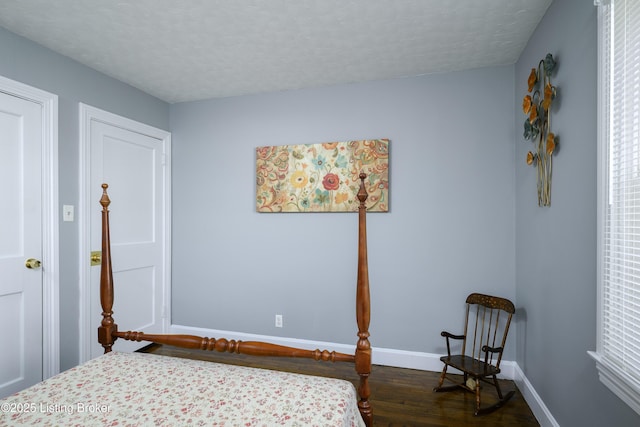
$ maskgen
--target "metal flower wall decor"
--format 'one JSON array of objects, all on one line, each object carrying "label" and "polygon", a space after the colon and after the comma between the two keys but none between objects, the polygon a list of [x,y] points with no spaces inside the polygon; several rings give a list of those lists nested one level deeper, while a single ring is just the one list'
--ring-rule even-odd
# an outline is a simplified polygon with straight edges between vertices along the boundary
[{"label": "metal flower wall decor", "polygon": [[558,151],[558,142],[557,137],[551,130],[551,107],[557,93],[557,88],[551,84],[551,76],[557,63],[549,52],[544,59],[539,62],[537,69],[533,67],[528,78],[528,91],[523,100],[523,112],[527,117],[524,123],[524,139],[532,141],[535,150],[527,152],[526,164],[536,167],[537,171],[538,206],[550,206],[551,202],[552,163],[553,154]]}]

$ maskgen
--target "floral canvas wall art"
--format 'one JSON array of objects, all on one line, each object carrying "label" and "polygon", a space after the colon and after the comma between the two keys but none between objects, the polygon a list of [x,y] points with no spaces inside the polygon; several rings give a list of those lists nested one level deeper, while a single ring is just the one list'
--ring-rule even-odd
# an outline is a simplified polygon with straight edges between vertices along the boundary
[{"label": "floral canvas wall art", "polygon": [[365,185],[369,196],[366,203],[368,212],[387,212],[389,208],[389,139],[375,139],[300,145],[266,146],[256,148],[256,211],[261,212],[341,212],[357,210],[359,204],[356,197],[360,182],[358,177],[361,172],[366,173]]}]

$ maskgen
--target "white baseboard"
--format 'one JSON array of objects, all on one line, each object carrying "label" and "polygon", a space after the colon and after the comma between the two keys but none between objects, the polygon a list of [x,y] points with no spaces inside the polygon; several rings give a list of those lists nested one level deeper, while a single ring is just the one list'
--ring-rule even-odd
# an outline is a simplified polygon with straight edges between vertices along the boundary
[{"label": "white baseboard", "polygon": [[176,334],[187,334],[212,338],[224,338],[229,340],[254,341],[266,342],[279,345],[290,346],[303,349],[315,350],[316,349],[324,350],[325,349],[349,354],[353,354],[355,350],[355,345],[349,345],[299,339],[273,336],[262,335],[203,328],[171,324],[170,326],[169,333]]},{"label": "white baseboard", "polygon": [[542,427],[559,427],[559,425],[536,391],[516,362],[515,367],[516,374],[514,380],[518,388],[538,421]]},{"label": "white baseboard", "polygon": [[[247,341],[259,341],[312,350],[316,349],[334,351],[351,354],[355,351],[355,345],[340,344],[327,342],[306,340],[291,338],[242,333],[238,332],[209,329],[171,324],[169,333],[184,334]],[[442,368],[441,355],[439,354],[372,347],[372,364],[420,370],[440,372]],[[542,427],[560,427],[542,400],[515,361],[508,361],[502,360],[500,378],[514,381],[538,421]]]}]

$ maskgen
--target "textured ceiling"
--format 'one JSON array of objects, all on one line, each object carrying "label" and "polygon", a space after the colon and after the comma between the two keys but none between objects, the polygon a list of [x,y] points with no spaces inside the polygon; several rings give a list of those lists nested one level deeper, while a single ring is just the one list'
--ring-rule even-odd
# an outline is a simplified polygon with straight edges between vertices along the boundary
[{"label": "textured ceiling", "polygon": [[121,0],[0,0],[0,26],[170,103],[418,75],[516,63],[528,39],[553,0]]}]

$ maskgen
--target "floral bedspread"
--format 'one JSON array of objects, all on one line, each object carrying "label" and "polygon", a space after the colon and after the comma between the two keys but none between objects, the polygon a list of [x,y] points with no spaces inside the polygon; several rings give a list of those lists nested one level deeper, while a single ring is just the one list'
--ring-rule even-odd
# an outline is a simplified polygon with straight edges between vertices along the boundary
[{"label": "floral bedspread", "polygon": [[358,411],[355,388],[350,382],[341,380],[148,354],[111,352],[69,370],[0,401],[0,425],[77,426],[335,426],[365,426]]}]

